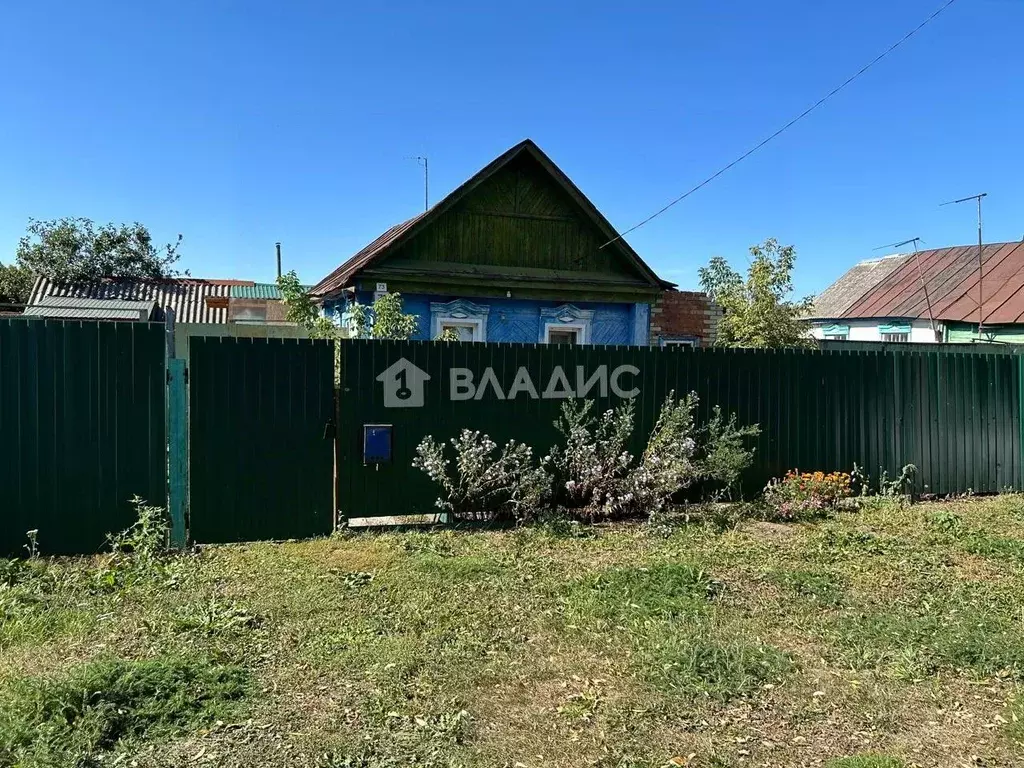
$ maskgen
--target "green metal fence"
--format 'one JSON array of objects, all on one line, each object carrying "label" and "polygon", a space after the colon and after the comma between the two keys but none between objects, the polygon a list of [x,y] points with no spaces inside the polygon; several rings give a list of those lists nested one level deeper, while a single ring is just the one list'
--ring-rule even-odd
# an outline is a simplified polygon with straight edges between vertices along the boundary
[{"label": "green metal fence", "polygon": [[[437,490],[423,473],[410,467],[416,446],[425,434],[447,440],[464,427],[486,432],[500,442],[512,438],[525,441],[542,454],[559,439],[553,425],[565,396],[592,396],[603,409],[635,394],[638,433],[646,436],[668,391],[699,393],[702,422],[715,404],[762,428],[753,468],[746,474],[745,489],[752,492],[788,469],[817,470],[850,469],[855,462],[877,478],[881,469],[892,475],[909,462],[918,466],[917,490],[932,493],[991,492],[1021,485],[1020,357],[923,349],[902,352],[620,348],[415,342],[343,341],[338,446],[338,504],[348,517],[431,512]],[[393,462],[364,464],[361,452],[363,424],[393,424]]]},{"label": "green metal fence", "polygon": [[189,428],[190,532],[193,542],[208,543],[308,537],[329,534],[333,527],[333,430],[324,430],[334,416],[333,347],[329,342],[298,339],[230,338],[191,338],[189,382]]},{"label": "green metal fence", "polygon": [[90,553],[102,547],[106,534],[126,528],[134,519],[129,499],[135,494],[161,507],[166,501],[165,378],[165,336],[162,324],[108,323],[0,318],[0,553],[20,553],[28,531],[36,528],[43,553]]}]

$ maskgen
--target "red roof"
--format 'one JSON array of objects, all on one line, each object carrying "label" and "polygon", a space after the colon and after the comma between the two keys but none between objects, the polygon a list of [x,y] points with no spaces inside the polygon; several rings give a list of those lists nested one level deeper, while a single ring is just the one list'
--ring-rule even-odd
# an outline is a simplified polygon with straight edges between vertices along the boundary
[{"label": "red roof", "polygon": [[[968,322],[979,322],[979,261],[978,245],[935,249],[912,254],[874,285],[867,287],[864,293],[835,318],[840,319],[871,318],[929,318],[929,299],[932,316],[938,320]],[[982,251],[982,298],[984,324],[1011,324],[1024,322],[1024,242],[986,244]]]},{"label": "red roof", "polygon": [[593,204],[532,140],[526,139],[500,155],[428,210],[389,229],[354,255],[314,286],[311,293],[318,296],[327,296],[351,285],[356,273],[385,256],[388,251],[421,230],[475,188],[523,152],[533,156],[564,190],[568,193],[603,234],[612,242],[609,247],[614,248],[633,264],[647,282],[658,288],[673,288],[674,284],[660,280],[653,271],[617,232]]}]

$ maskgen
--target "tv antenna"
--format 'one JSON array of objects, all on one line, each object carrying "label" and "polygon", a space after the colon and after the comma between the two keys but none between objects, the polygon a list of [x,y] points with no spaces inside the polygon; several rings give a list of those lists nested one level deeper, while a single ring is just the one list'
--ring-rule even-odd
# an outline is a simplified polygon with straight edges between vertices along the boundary
[{"label": "tv antenna", "polygon": [[919,236],[899,242],[885,245],[878,247],[872,250],[878,250],[892,248],[900,248],[909,244],[913,244],[914,248],[914,257],[918,275],[925,297],[929,320],[932,331],[937,340],[938,331],[937,331],[927,286],[923,274],[921,267],[918,247],[918,243],[925,243]]},{"label": "tv antenna", "polygon": [[986,197],[988,193],[982,193],[970,196],[942,203],[939,207],[952,204],[957,204],[973,200],[977,200],[978,245],[978,261],[979,277],[978,294],[979,298],[978,303],[979,307],[978,328],[978,340],[982,339],[983,322],[984,318],[983,309],[983,250],[982,227],[982,198]]},{"label": "tv antenna", "polygon": [[408,157],[405,159],[411,159],[416,161],[424,170],[424,211],[429,210],[429,171],[428,158],[425,156],[416,156],[414,157]]}]

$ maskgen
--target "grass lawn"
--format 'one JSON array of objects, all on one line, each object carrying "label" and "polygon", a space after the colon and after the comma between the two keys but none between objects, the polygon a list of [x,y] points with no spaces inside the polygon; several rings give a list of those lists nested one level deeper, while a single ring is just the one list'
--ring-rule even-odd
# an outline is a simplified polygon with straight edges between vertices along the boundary
[{"label": "grass lawn", "polygon": [[695,523],[669,532],[636,525],[342,536],[309,542],[213,547],[163,563],[134,565],[105,559],[0,564],[0,766],[346,766],[643,767],[682,766],[825,766],[829,768],[906,768],[910,766],[1009,766],[1024,763],[1024,709],[1015,704],[1024,676],[1024,497],[905,506],[882,504],[815,523],[784,525],[747,522],[726,531]]}]

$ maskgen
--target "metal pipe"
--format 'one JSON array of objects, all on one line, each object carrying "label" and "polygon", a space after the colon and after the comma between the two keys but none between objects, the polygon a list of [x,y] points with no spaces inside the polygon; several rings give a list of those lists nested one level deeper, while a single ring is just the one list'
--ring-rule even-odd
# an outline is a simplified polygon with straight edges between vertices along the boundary
[{"label": "metal pipe", "polygon": [[980,341],[983,337],[983,324],[984,320],[983,305],[983,249],[982,226],[982,199],[986,194],[981,194],[977,196],[978,219],[978,245],[979,249],[978,253],[979,267],[979,313],[978,336]]},{"label": "metal pipe", "polygon": [[277,278],[280,279],[282,275],[281,246],[281,242],[275,243],[276,249],[276,258],[277,274]]}]

